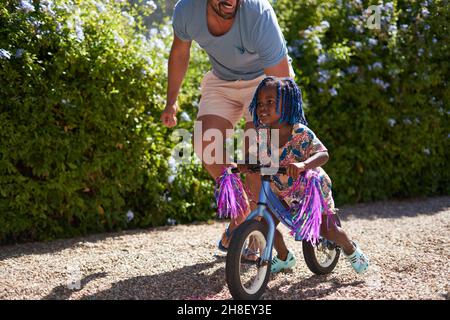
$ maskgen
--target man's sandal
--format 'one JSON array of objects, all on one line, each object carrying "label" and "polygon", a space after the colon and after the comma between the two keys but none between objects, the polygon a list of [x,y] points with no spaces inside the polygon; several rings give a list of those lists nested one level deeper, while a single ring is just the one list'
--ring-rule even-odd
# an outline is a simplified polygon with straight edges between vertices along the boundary
[{"label": "man's sandal", "polygon": [[[224,237],[221,237],[218,241],[218,242],[217,246],[219,250],[223,252],[227,252],[228,251],[228,247],[225,247],[222,243],[222,238]],[[228,226],[225,231],[225,235],[227,239],[229,239],[231,235],[230,231],[229,230],[229,226]]]}]

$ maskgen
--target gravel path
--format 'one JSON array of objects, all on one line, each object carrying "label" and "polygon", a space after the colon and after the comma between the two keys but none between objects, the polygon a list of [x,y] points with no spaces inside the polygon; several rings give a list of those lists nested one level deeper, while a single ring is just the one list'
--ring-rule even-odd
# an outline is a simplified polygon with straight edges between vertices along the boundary
[{"label": "gravel path", "polygon": [[[35,243],[0,247],[0,299],[231,299],[225,281],[225,256],[215,248],[215,243],[225,226],[226,222],[215,222],[211,224],[193,224],[97,235],[82,238],[44,243]],[[325,276],[315,276],[307,268],[302,256],[301,245],[286,235],[288,245],[297,257],[297,264],[292,271],[271,276],[271,280],[263,298],[268,299],[450,299],[450,197],[443,197],[402,201],[381,202],[343,207],[339,212],[345,229],[361,246],[371,259],[371,270],[365,275],[357,276],[342,256],[333,274]]]}]

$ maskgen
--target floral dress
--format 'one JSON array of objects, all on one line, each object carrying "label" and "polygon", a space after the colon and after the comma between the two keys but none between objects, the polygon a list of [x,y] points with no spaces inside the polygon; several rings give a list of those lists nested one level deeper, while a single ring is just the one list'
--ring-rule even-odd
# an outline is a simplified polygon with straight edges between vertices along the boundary
[{"label": "floral dress", "polygon": [[[287,142],[280,150],[280,166],[285,167],[289,164],[295,162],[302,162],[319,152],[326,151],[328,150],[326,148],[311,129],[304,125],[299,123],[294,125],[292,133]],[[335,213],[335,207],[331,189],[332,185],[331,180],[325,171],[320,166],[310,170],[314,170],[318,174],[320,181],[322,195],[331,212]],[[277,174],[272,177],[273,182],[271,185],[273,191],[278,195],[286,194],[294,183],[294,179],[285,175]],[[283,197],[283,199],[290,208],[292,202],[297,200],[297,197]],[[304,190],[306,185],[301,184],[299,193],[297,195],[301,194]],[[259,148],[264,148],[265,144],[261,144]]]}]

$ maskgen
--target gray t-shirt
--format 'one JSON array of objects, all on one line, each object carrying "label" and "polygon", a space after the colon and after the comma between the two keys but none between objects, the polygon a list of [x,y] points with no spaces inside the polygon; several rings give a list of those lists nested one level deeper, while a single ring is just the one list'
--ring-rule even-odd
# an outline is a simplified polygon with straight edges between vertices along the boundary
[{"label": "gray t-shirt", "polygon": [[207,0],[179,0],[175,7],[173,17],[173,26],[176,36],[182,40],[187,41],[195,40],[208,54],[214,74],[222,80],[252,80],[264,74],[263,69],[276,65],[287,55],[285,40],[280,29],[273,9],[267,0],[242,0],[231,29],[226,34],[216,37],[210,33],[207,24]]}]

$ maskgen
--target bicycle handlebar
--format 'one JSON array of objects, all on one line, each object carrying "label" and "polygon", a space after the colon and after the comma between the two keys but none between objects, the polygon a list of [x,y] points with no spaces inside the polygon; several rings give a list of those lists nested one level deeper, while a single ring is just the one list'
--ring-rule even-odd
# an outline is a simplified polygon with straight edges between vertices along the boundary
[{"label": "bicycle handlebar", "polygon": [[[287,172],[287,168],[285,167],[277,167],[279,168],[273,167],[273,168],[265,166],[257,165],[250,165],[249,167],[249,171],[256,173],[261,172],[261,169],[265,169],[269,170],[270,168],[276,172],[274,172],[269,175],[282,174],[286,174]],[[234,173],[238,173],[240,172],[239,168],[235,167],[229,169],[229,172]]]}]

